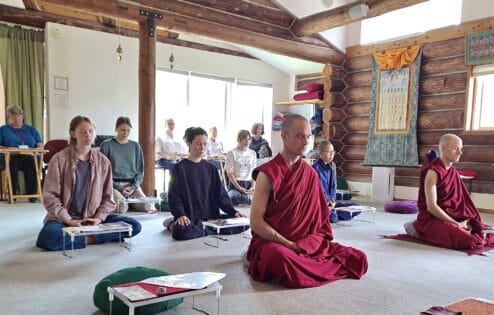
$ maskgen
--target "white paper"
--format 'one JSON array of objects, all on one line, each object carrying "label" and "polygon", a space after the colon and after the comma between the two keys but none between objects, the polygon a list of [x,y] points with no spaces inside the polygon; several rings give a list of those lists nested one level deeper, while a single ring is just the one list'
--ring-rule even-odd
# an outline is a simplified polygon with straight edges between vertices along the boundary
[{"label": "white paper", "polygon": [[218,281],[227,275],[223,273],[205,272],[195,272],[183,274],[173,275],[148,278],[140,282],[162,286],[178,288],[191,289],[201,289],[206,287]]}]

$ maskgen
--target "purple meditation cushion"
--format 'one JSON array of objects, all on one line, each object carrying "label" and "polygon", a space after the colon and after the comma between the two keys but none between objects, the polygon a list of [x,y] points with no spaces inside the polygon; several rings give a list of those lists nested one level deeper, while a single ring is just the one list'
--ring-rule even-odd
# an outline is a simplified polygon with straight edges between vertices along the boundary
[{"label": "purple meditation cushion", "polygon": [[392,201],[385,204],[384,209],[387,212],[395,213],[408,214],[414,214],[418,212],[417,202],[415,201]]}]

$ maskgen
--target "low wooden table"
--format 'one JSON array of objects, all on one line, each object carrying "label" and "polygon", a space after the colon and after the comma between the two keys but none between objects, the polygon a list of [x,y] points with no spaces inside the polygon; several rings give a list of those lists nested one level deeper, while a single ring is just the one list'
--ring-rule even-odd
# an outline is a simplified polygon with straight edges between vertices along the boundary
[{"label": "low wooden table", "polygon": [[219,282],[214,282],[214,283],[202,289],[186,291],[184,292],[167,295],[162,296],[145,300],[138,301],[132,302],[126,297],[122,294],[117,291],[112,287],[107,288],[109,294],[110,308],[110,315],[112,314],[112,303],[115,297],[116,297],[129,307],[129,315],[134,315],[134,311],[136,307],[140,307],[142,306],[170,300],[185,297],[192,296],[193,309],[208,314],[202,310],[196,308],[195,303],[194,296],[211,292],[215,292],[217,300],[217,314],[219,315],[220,311],[220,299],[221,291],[223,287]]},{"label": "low wooden table", "polygon": [[[236,220],[233,218],[229,219],[220,219],[208,221],[202,221],[203,231],[203,243],[206,245],[218,248],[219,246],[219,240],[221,239],[220,234],[220,230],[225,228],[238,227],[243,227],[244,229],[243,233],[245,233],[246,229],[249,225],[249,223],[241,220],[240,219],[238,223],[234,223],[222,224],[219,222],[226,220]],[[206,242],[205,238],[206,234],[206,227],[210,227],[216,230],[216,235],[213,236],[216,238],[216,245]],[[245,238],[249,238],[244,236],[243,236]],[[223,239],[221,240],[225,240],[227,239]]]},{"label": "low wooden table", "polygon": [[[94,229],[89,230],[85,230],[84,226],[79,228],[77,227],[66,227],[62,229],[63,237],[63,255],[70,258],[73,258],[75,237],[80,236],[85,237],[85,236],[101,234],[115,233],[119,233],[119,242],[120,246],[124,247],[130,251],[132,247],[132,225],[124,222],[116,222],[121,225],[121,227],[104,229],[105,228],[97,229],[98,226],[89,226],[85,228],[93,227]],[[121,235],[123,233],[129,233],[129,246],[122,246]],[[71,245],[71,255],[68,254],[65,249],[66,240],[66,235],[70,235]],[[108,223],[108,225],[114,224],[116,223]],[[104,223],[99,225],[105,225]]]},{"label": "low wooden table", "polygon": [[[8,193],[8,203],[14,203],[15,199],[22,198],[38,198],[42,201],[41,174],[41,165],[43,157],[43,154],[48,152],[47,150],[36,148],[0,148],[0,153],[3,153],[5,157],[5,180],[7,185],[6,189]],[[14,194],[12,183],[12,175],[10,171],[10,159],[12,154],[17,155],[27,155],[32,156],[34,160],[36,180],[36,194],[26,195],[28,194]]]},{"label": "low wooden table", "polygon": [[[334,209],[337,211],[341,211],[348,212],[352,217],[352,219],[347,222],[351,222],[354,220],[357,221],[366,222],[375,224],[375,216],[376,208],[371,206],[349,206],[345,207],[339,207]],[[357,219],[353,219],[353,213],[360,212],[362,213],[367,212],[372,212],[373,216],[373,221]],[[347,224],[351,227],[352,223]],[[346,224],[340,224],[342,225],[346,225]],[[342,221],[345,222],[347,221]]]}]

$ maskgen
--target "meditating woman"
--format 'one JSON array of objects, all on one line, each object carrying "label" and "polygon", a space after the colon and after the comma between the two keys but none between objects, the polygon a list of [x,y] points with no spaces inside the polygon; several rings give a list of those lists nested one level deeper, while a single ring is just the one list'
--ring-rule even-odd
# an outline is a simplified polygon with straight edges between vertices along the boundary
[{"label": "meditating woman", "polygon": [[247,204],[248,206],[251,202],[251,198],[254,191],[254,181],[252,178],[252,173],[256,165],[256,155],[254,151],[248,148],[251,138],[249,131],[245,130],[240,130],[237,136],[237,147],[227,153],[225,168],[229,179],[228,189],[228,193],[234,205]]},{"label": "meditating woman", "polygon": [[[203,233],[202,221],[211,219],[241,217],[246,217],[240,212],[235,209],[230,200],[220,179],[217,169],[210,163],[203,159],[204,154],[207,146],[208,140],[206,131],[199,127],[191,127],[186,130],[184,138],[189,148],[189,156],[176,164],[171,171],[171,178],[169,186],[168,198],[170,210],[173,216],[165,220],[163,225],[172,231],[173,238],[177,240],[187,240],[202,237]],[[230,234],[243,231],[238,229],[222,229],[222,232]],[[227,214],[220,214],[220,209]]]},{"label": "meditating woman", "polygon": [[272,151],[267,140],[262,137],[264,134],[264,125],[261,123],[254,123],[251,130],[252,138],[249,147],[249,149],[253,150],[256,154],[257,159],[261,159],[260,160],[272,157]]},{"label": "meditating woman", "polygon": [[221,170],[221,162],[224,158],[223,145],[222,141],[218,141],[217,136],[218,132],[216,127],[211,127],[209,131],[209,139],[205,155],[208,161],[214,165],[219,170]]},{"label": "meditating woman", "polygon": [[[110,223],[122,221],[132,225],[132,235],[115,233],[86,236],[76,236],[73,245],[75,249],[84,248],[86,245],[120,241],[120,237],[125,238],[136,236],[141,230],[141,225],[135,219],[119,215],[111,214],[115,209],[115,203],[112,198],[112,171],[110,162],[99,150],[91,148],[95,135],[95,125],[89,118],[82,116],[77,116],[72,119],[69,126],[70,146],[54,155],[50,162],[50,166],[43,188],[43,204],[47,211],[44,221],[44,225],[39,234],[37,242],[38,247],[46,250],[53,251],[63,250],[63,228],[69,226],[75,227],[83,225],[97,225],[101,223]],[[66,250],[71,247],[70,237],[65,235]]]},{"label": "meditating woman", "polygon": [[[116,136],[103,142],[100,147],[100,152],[104,154],[110,161],[112,166],[113,184],[113,196],[117,206],[116,212],[120,213],[124,213],[129,209],[129,204],[125,202],[125,198],[141,198],[145,196],[141,190],[140,186],[143,180],[144,172],[144,165],[142,149],[138,143],[129,139],[130,132],[132,127],[131,120],[127,117],[118,117],[115,128],[116,132]],[[145,202],[141,203],[134,203],[130,204],[131,208],[138,211],[147,211],[151,210],[151,204]]]},{"label": "meditating woman", "polygon": [[158,166],[168,169],[172,169],[176,164],[178,160],[187,156],[187,148],[184,142],[174,138],[173,132],[175,128],[175,123],[173,119],[165,120],[166,125],[166,129],[165,138],[158,137],[156,140],[156,162]]},{"label": "meditating woman", "polygon": [[[36,128],[23,123],[23,110],[16,106],[9,106],[6,111],[7,124],[0,127],[0,148],[14,147],[15,148],[43,148],[43,144],[39,133]],[[33,155],[15,154],[10,156],[10,172],[12,175],[12,186],[15,194],[20,194],[22,190],[19,184],[17,173],[20,171],[24,172],[25,194],[32,195],[37,193],[36,176],[34,160]],[[37,203],[40,201],[36,198],[30,198],[29,201],[33,203]],[[1,154],[0,159],[5,159]]]}]

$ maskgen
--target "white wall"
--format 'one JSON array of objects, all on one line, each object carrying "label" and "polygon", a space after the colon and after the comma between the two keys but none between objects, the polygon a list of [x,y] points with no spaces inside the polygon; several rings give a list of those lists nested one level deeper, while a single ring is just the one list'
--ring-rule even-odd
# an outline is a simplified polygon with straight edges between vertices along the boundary
[{"label": "white wall", "polygon": [[[98,134],[113,134],[115,118],[121,115],[129,116],[134,124],[132,138],[138,139],[138,39],[121,37],[121,42],[124,53],[121,63],[117,61],[115,52],[119,38],[115,35],[51,23],[46,24],[47,67],[49,132],[48,138],[67,138],[69,121],[76,115],[86,115],[95,120]],[[174,47],[175,69],[187,70],[226,77],[235,78],[272,84],[274,101],[285,100],[289,97],[288,75],[258,60],[243,58],[180,47]],[[170,46],[157,43],[157,66],[169,67]],[[54,89],[54,76],[68,77],[68,91]],[[56,102],[56,94],[61,98],[67,95],[67,102]],[[271,117],[266,118],[270,125]]]},{"label": "white wall", "polygon": [[463,22],[490,17],[494,16],[494,1],[490,0],[463,0],[462,7],[462,12],[461,21]]}]

